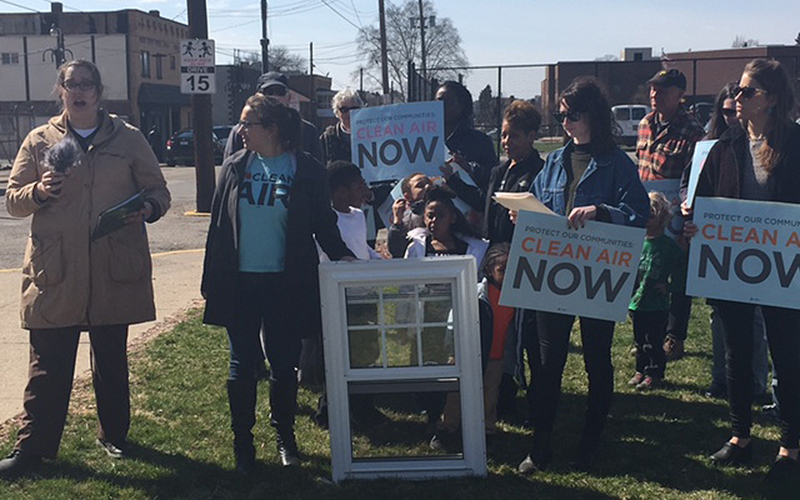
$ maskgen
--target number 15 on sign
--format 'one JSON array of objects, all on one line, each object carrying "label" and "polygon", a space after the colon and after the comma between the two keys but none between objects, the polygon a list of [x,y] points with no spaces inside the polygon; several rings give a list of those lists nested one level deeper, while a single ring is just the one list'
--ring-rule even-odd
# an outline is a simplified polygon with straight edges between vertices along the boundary
[{"label": "number 15 on sign", "polygon": [[201,94],[211,94],[215,93],[215,74],[209,74],[197,73],[187,74],[183,73],[181,76],[181,93],[188,94],[196,93]]}]

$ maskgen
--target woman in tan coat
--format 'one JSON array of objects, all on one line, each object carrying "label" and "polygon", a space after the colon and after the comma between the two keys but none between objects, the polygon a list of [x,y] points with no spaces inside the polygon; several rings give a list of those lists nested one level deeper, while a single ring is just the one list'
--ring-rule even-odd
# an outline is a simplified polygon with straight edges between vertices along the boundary
[{"label": "woman in tan coat", "polygon": [[[153,152],[139,130],[99,108],[103,88],[97,67],[89,61],[78,60],[65,63],[59,70],[55,89],[64,111],[28,134],[18,153],[7,184],[6,205],[10,214],[19,217],[33,216],[24,259],[21,307],[21,325],[30,332],[29,380],[24,393],[24,415],[13,453],[0,462],[0,477],[18,474],[36,466],[42,458],[55,459],[65,422],[80,331],[89,331],[93,377],[99,417],[98,443],[110,457],[124,457],[130,414],[126,348],[128,325],[155,319],[151,274],[151,262],[144,222],[154,222],[168,210],[171,198]],[[141,192],[144,203],[125,218],[123,226],[103,236],[93,235],[101,212]]]}]

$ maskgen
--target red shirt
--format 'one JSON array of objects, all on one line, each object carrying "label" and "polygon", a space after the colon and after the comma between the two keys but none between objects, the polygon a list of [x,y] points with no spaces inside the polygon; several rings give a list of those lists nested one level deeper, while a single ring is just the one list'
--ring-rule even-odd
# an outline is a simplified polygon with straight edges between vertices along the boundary
[{"label": "red shirt", "polygon": [[493,285],[489,284],[488,291],[488,295],[493,314],[493,335],[489,358],[493,360],[502,359],[504,355],[505,343],[509,326],[513,318],[515,308],[499,305],[500,289]]}]

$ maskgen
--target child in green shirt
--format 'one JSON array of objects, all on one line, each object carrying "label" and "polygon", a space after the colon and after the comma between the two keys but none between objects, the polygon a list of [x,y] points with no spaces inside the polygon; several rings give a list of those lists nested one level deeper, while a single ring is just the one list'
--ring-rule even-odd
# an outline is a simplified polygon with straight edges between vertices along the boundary
[{"label": "child in green shirt", "polygon": [[679,286],[685,278],[685,253],[676,242],[663,233],[671,218],[669,202],[661,192],[649,192],[650,204],[650,217],[646,226],[646,237],[643,247],[634,294],[629,305],[629,310],[632,321],[636,348],[636,373],[628,383],[640,390],[648,390],[659,385],[664,376],[666,361],[663,345],[670,306],[670,289]]}]

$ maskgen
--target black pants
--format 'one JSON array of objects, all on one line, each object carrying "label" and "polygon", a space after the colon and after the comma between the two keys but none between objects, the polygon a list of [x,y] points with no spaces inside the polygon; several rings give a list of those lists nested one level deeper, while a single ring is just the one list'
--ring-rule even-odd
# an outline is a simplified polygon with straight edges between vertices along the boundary
[{"label": "black pants", "polygon": [[[537,312],[537,322],[540,347],[540,361],[538,387],[536,395],[538,401],[534,429],[534,447],[549,449],[557,409],[560,398],[562,376],[567,357],[571,329],[576,316],[545,312]],[[584,362],[589,381],[586,417],[581,446],[594,446],[605,425],[613,394],[613,367],[611,361],[611,346],[615,323],[611,321],[580,317],[580,324]]]},{"label": "black pants", "polygon": [[[24,394],[22,425],[15,448],[29,454],[46,458],[55,458],[59,448],[69,404],[81,328],[77,326],[53,329],[30,329],[29,379]],[[130,412],[127,355],[128,325],[89,326],[92,378],[96,398],[98,417],[98,437],[119,445],[125,444],[130,423]]]},{"label": "black pants", "polygon": [[301,339],[291,331],[290,324],[294,319],[286,317],[285,276],[281,273],[240,273],[240,289],[237,294],[238,314],[236,322],[227,327],[230,346],[229,380],[256,381],[259,366],[263,361],[260,337],[261,330],[265,333],[264,350],[270,364],[271,382],[270,390],[272,425],[286,430],[293,427],[296,410],[297,378],[296,370],[299,362]]},{"label": "black pants", "polygon": [[671,306],[669,312],[666,334],[678,340],[686,341],[687,336],[688,326],[691,313],[692,301],[692,297],[686,295],[685,290],[685,284],[680,290],[674,290],[670,295]]},{"label": "black pants", "polygon": [[[537,391],[540,383],[541,358],[537,322],[537,315],[536,311],[530,310],[524,310],[522,324],[522,346],[526,356],[530,375],[529,380],[526,380],[526,401],[528,408],[528,418],[530,422],[534,422],[538,401]],[[520,366],[522,366],[522,361],[520,358]]]},{"label": "black pants", "polygon": [[[775,372],[780,375],[780,382],[777,387],[777,397],[780,402],[781,446],[792,449],[800,447],[800,310],[762,306],[763,313],[769,347]],[[718,311],[724,327],[726,346],[726,373],[730,414],[734,436],[745,438],[749,437],[752,420],[751,411],[754,390],[752,360],[753,338],[752,330],[754,309],[753,305],[719,300]]]},{"label": "black pants", "polygon": [[663,345],[668,317],[668,310],[661,311],[629,311],[632,321],[635,344],[637,349],[636,358],[636,371],[652,377],[660,379],[664,377],[666,361]]}]

